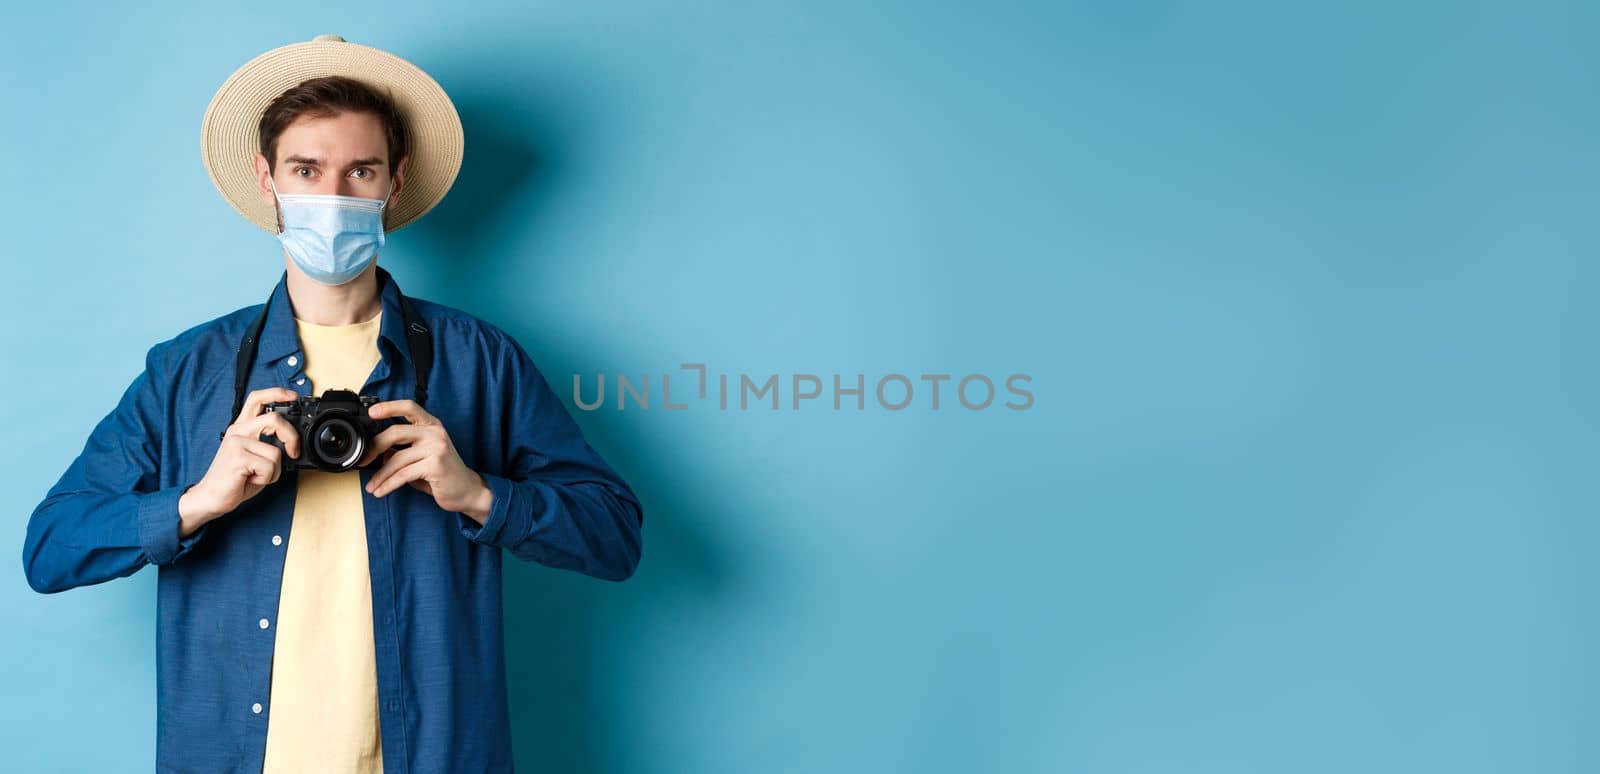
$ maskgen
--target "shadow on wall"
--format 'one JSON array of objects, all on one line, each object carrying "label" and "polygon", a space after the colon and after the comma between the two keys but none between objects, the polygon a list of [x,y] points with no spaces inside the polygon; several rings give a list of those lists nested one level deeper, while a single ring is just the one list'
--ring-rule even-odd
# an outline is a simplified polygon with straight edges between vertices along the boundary
[{"label": "shadow on wall", "polygon": [[[682,605],[684,597],[709,605],[727,597],[735,581],[728,550],[714,544],[714,537],[695,531],[718,509],[734,507],[718,500],[714,474],[684,463],[684,449],[649,448],[631,416],[574,410],[562,380],[594,352],[590,342],[557,340],[541,334],[564,310],[520,305],[501,295],[496,281],[507,258],[487,251],[506,217],[535,224],[569,179],[571,156],[563,153],[561,119],[521,113],[502,96],[468,91],[452,95],[466,128],[466,150],[461,173],[444,202],[405,232],[427,260],[428,285],[456,295],[470,314],[474,297],[501,311],[493,319],[524,346],[583,429],[586,439],[621,475],[641,498],[645,514],[641,563],[635,575],[621,585],[504,556],[506,647],[513,744],[519,767],[552,772],[620,772],[628,766],[616,753],[637,740],[637,730],[617,721],[630,715],[630,690],[598,654],[630,651],[629,643],[599,644],[622,631],[638,631],[627,623]],[[540,262],[537,249],[511,260]],[[659,702],[659,697],[639,696],[639,702]],[[514,200],[516,212],[504,211]]]}]

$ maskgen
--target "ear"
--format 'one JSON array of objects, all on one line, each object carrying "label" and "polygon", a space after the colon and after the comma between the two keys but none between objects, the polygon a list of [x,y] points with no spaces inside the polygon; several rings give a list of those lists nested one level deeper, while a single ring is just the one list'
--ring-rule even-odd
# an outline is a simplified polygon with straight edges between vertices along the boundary
[{"label": "ear", "polygon": [[258,192],[264,202],[275,205],[275,200],[272,189],[269,185],[270,172],[266,157],[258,150],[253,157],[253,164],[258,184]]},{"label": "ear", "polygon": [[401,158],[395,166],[393,173],[393,187],[390,195],[391,199],[395,198],[404,188],[405,176],[409,168],[409,163],[412,158],[408,155]]}]

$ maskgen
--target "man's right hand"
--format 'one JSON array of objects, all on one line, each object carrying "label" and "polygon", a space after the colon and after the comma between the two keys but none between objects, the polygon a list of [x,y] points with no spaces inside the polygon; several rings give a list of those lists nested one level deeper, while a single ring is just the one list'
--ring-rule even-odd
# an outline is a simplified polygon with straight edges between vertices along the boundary
[{"label": "man's right hand", "polygon": [[[261,389],[249,393],[239,415],[228,428],[205,476],[182,495],[179,501],[180,535],[187,536],[207,522],[231,512],[279,478],[281,473],[281,455],[286,452],[291,458],[299,458],[300,439],[297,431],[284,416],[276,412],[260,413],[268,402],[296,400],[300,395],[287,387]],[[282,442],[284,449],[259,439],[262,434],[274,436]]]}]

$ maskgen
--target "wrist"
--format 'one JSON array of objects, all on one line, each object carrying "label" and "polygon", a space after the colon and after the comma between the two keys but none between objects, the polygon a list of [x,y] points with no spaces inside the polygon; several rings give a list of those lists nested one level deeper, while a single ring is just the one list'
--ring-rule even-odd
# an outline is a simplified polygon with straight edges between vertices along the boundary
[{"label": "wrist", "polygon": [[179,497],[178,508],[180,519],[179,531],[180,537],[187,537],[206,523],[216,518],[218,514],[202,499],[202,495],[196,492],[196,487],[192,485]]},{"label": "wrist", "polygon": [[468,507],[461,513],[481,525],[487,521],[493,502],[493,493],[481,474],[477,474],[481,489],[471,500]]}]

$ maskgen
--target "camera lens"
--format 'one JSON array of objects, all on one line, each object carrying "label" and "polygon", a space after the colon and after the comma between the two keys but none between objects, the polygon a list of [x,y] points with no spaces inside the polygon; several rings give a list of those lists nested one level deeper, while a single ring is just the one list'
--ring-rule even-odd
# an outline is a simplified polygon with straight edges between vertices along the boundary
[{"label": "camera lens", "polygon": [[346,420],[334,416],[319,424],[313,434],[313,448],[318,457],[332,467],[340,470],[350,468],[360,457],[364,451],[364,439],[352,424]]}]

